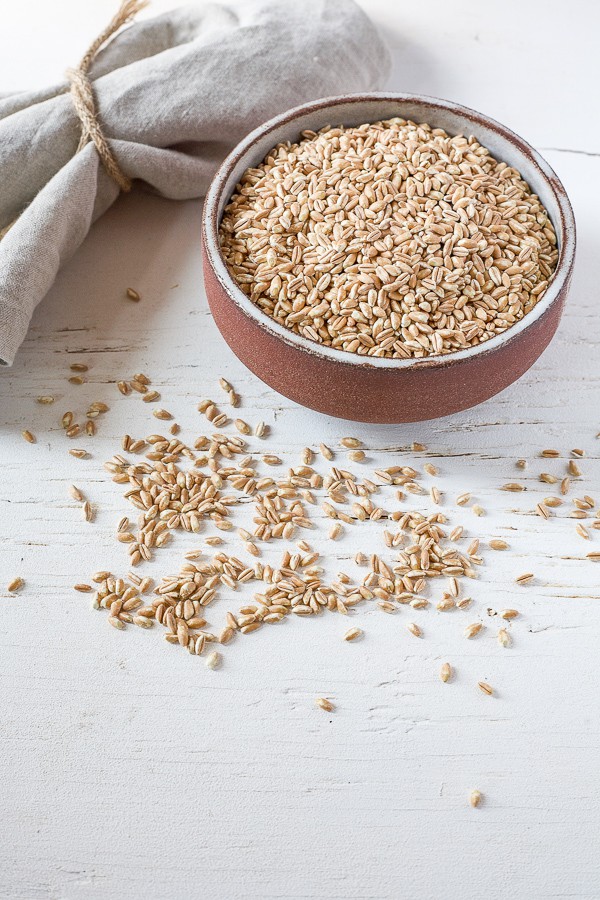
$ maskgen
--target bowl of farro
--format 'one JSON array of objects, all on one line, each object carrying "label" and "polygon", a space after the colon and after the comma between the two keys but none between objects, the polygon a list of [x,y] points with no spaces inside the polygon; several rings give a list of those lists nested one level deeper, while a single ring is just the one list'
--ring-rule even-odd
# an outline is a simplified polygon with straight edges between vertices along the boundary
[{"label": "bowl of farro", "polygon": [[203,217],[203,257],[205,288],[215,321],[233,352],[265,383],[296,402],[329,415],[363,422],[400,423],[439,417],[477,405],[509,386],[529,369],[549,343],[558,325],[570,284],[575,255],[575,224],[571,206],[562,184],[545,160],[523,139],[485,115],[445,100],[400,94],[348,95],[311,102],[274,118],[248,135],[224,161],[207,192]]}]

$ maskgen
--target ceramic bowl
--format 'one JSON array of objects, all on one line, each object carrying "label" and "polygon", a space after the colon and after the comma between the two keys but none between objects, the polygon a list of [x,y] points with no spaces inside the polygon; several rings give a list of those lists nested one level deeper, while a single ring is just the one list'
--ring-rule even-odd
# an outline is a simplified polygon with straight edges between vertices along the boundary
[{"label": "ceramic bowl", "polygon": [[[575,224],[571,206],[561,182],[546,161],[518,135],[484,115],[449,101],[404,94],[370,94],[341,96],[307,103],[272,119],[249,134],[222,163],[207,193],[203,217],[203,256],[205,285],[210,307],[220,331],[237,357],[266,384],[298,403],[331,416],[363,422],[392,423],[420,421],[458,412],[487,400],[521,377],[542,353],[557,329],[571,280],[575,254]],[[223,210],[244,170],[261,162],[271,148],[282,141],[296,141],[303,130],[340,125],[350,126],[397,116],[445,129],[450,134],[474,135],[495,157],[518,169],[547,209],[559,239],[559,262],[546,293],[530,313],[508,330],[481,345],[445,355],[405,360],[370,358],[325,347],[292,332],[274,321],[249,300],[228,272],[219,248],[218,229]]]}]

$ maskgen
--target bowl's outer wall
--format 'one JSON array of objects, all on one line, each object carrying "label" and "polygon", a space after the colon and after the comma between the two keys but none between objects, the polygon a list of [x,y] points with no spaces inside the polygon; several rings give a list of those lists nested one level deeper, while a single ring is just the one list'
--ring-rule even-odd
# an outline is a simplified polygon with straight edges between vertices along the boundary
[{"label": "bowl's outer wall", "polygon": [[265,383],[295,402],[331,416],[367,423],[405,423],[435,418],[460,411],[483,402],[511,384],[527,371],[548,345],[558,326],[568,289],[567,282],[556,300],[544,315],[510,341],[490,353],[456,361],[449,354],[447,364],[434,364],[417,368],[379,369],[367,366],[362,367],[328,359],[283,341],[246,314],[222,286],[214,271],[203,242],[203,259],[205,288],[216,324],[236,356]]},{"label": "bowl's outer wall", "polygon": [[[548,345],[558,326],[571,279],[574,254],[575,228],[568,198],[552,170],[522,139],[477,113],[434,98],[372,95],[319,101],[277,118],[247,137],[222,165],[209,191],[203,219],[203,251],[205,287],[215,321],[235,355],[265,383],[296,402],[332,416],[370,423],[402,423],[440,417],[477,405],[510,385],[527,371]],[[556,293],[545,309],[539,308],[502,336],[502,341],[473,355],[454,354],[416,361],[414,366],[389,367],[345,362],[344,355],[319,353],[319,344],[312,350],[309,342],[286,339],[271,320],[265,321],[227,273],[218,249],[218,228],[223,208],[244,169],[259,162],[277,141],[297,139],[300,129],[341,122],[347,125],[400,115],[444,127],[450,133],[473,133],[499,158],[517,167],[548,209],[559,238],[561,279],[554,279],[547,294]]]}]

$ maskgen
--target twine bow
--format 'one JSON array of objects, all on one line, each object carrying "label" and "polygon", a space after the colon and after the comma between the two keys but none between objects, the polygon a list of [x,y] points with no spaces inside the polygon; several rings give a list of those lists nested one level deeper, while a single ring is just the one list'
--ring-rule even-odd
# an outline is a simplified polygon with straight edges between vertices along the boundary
[{"label": "twine bow", "polygon": [[132,182],[122,170],[103,133],[99,121],[91,82],[88,76],[89,69],[98,52],[115,34],[121,27],[131,21],[138,12],[148,5],[148,0],[123,0],[118,11],[108,25],[94,41],[76,68],[71,68],[66,71],[66,76],[70,84],[70,92],[74,107],[81,123],[81,134],[77,152],[81,151],[88,142],[92,141],[107,172],[125,193],[131,190]]}]

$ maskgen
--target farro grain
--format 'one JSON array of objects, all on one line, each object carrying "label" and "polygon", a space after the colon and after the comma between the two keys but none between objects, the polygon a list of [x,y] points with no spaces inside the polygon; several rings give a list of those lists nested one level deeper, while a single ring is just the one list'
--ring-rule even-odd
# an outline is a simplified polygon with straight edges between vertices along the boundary
[{"label": "farro grain", "polygon": [[473,137],[450,136],[427,125],[395,120],[305,133],[298,144],[279,144],[262,163],[247,171],[225,210],[220,229],[221,246],[233,278],[263,311],[299,335],[334,348],[367,356],[405,358],[448,353],[483,342],[509,328],[532,309],[545,292],[557,260],[556,237],[545,210],[518,173],[495,160]]},{"label": "farro grain", "polygon": [[217,651],[212,651],[208,656],[206,660],[206,664],[209,668],[214,670],[220,666],[222,661],[222,655]]},{"label": "farro grain", "polygon": [[352,642],[357,640],[363,636],[363,631],[359,628],[355,627],[348,630],[344,635],[344,640],[348,642]]},{"label": "farro grain", "polygon": [[506,541],[499,539],[491,539],[489,543],[490,548],[499,551],[508,549],[509,545]]},{"label": "farro grain", "polygon": [[516,578],[516,583],[523,585],[527,584],[533,581],[534,577],[533,573],[524,573]]},{"label": "farro grain", "polygon": [[547,519],[551,516],[547,506],[543,503],[538,503],[536,506],[536,512],[541,518]]},{"label": "farro grain", "polygon": [[324,711],[331,712],[335,710],[335,705],[331,701],[326,698],[322,697],[317,697],[315,700],[316,705]]},{"label": "farro grain", "polygon": [[511,639],[509,634],[505,628],[500,628],[498,632],[498,641],[504,648],[509,647],[511,643]]},{"label": "farro grain", "polygon": [[540,481],[545,482],[543,483],[553,484],[557,483],[559,479],[555,476],[549,473],[541,473],[539,477]]},{"label": "farro grain", "polygon": [[353,462],[363,462],[366,458],[366,453],[362,450],[351,450],[348,454],[348,459]]},{"label": "farro grain", "polygon": [[472,790],[469,796],[469,802],[471,807],[476,808],[481,804],[483,798],[481,792],[478,790]]}]

